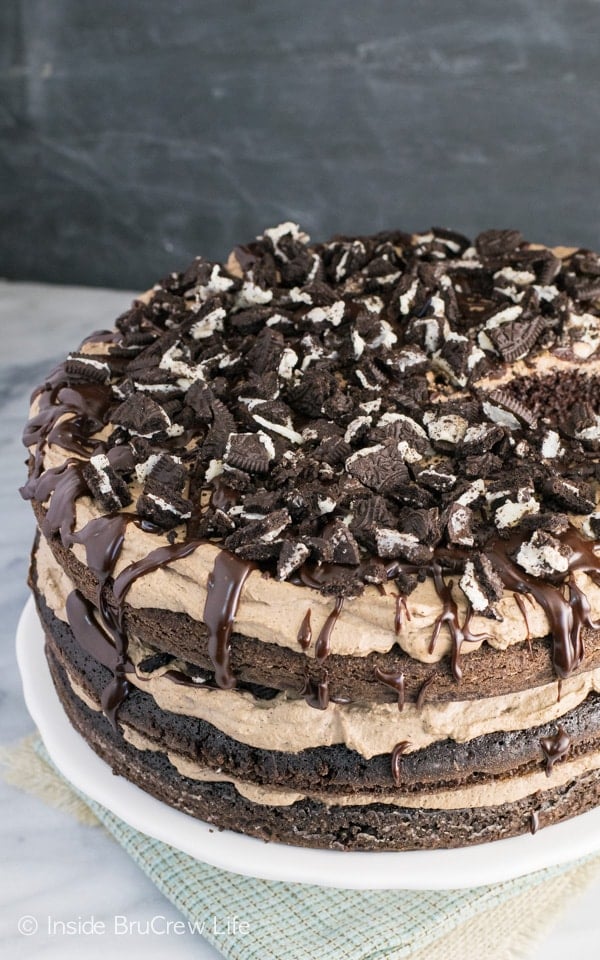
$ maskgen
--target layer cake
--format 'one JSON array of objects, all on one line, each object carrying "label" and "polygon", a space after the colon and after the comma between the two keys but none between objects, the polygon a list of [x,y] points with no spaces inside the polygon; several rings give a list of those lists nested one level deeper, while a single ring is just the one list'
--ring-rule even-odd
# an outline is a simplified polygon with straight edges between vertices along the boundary
[{"label": "layer cake", "polygon": [[600,462],[600,256],[590,251],[528,244],[516,230],[490,230],[471,241],[445,228],[418,234],[391,232],[313,244],[295,223],[284,223],[233,251],[224,265],[199,258],[143,294],[110,330],[92,333],[36,389],[24,437],[30,474],[21,494],[31,501],[38,525],[29,577],[45,632],[49,669],[71,724],[115,770],[165,802],[221,827],[293,844],[358,851],[455,847],[532,831],[593,807],[600,801],[600,582],[598,485]]}]

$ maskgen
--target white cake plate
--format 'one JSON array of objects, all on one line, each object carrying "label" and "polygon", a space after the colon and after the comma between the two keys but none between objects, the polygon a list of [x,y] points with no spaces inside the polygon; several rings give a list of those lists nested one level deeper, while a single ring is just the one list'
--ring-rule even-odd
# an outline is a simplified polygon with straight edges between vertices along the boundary
[{"label": "white cake plate", "polygon": [[70,724],[55,691],[44,653],[44,636],[32,598],[22,612],[16,636],[17,655],[27,707],[57,768],[76,788],[143,833],[164,842],[207,864],[243,875],[278,881],[296,882],[350,889],[447,889],[466,888],[504,881],[550,866],[562,864],[600,850],[600,808],[542,830],[538,833],[460,849],[404,852],[350,852],[309,849],[255,839],[227,830],[220,831],[159,801],[125,779],[114,775],[109,765],[100,759]]}]

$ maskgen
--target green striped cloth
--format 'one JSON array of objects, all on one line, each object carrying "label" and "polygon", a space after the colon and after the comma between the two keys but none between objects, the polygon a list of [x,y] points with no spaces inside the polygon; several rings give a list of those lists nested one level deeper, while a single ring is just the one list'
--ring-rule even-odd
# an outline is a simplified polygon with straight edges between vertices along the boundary
[{"label": "green striped cloth", "polygon": [[[408,957],[422,960],[502,960],[529,956],[536,938],[547,931],[548,917],[555,918],[563,903],[567,903],[595,877],[600,867],[600,857],[590,857],[569,865],[547,869],[513,881],[468,890],[428,891],[350,891],[248,878],[212,867],[133,829],[96,802],[80,794],[80,799],[192,926],[230,960],[391,960]],[[38,756],[47,764],[48,775],[62,780],[38,738],[32,743]],[[237,918],[235,930],[230,927],[233,916]]]}]

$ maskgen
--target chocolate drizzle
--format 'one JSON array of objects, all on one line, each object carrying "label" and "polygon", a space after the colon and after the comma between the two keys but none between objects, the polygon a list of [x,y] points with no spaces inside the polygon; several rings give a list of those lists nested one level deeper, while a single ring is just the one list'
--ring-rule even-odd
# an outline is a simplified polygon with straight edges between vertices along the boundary
[{"label": "chocolate drizzle", "polygon": [[[553,582],[537,579],[525,573],[511,560],[508,554],[515,549],[519,541],[497,541],[488,548],[487,553],[498,570],[506,588],[519,593],[531,594],[544,610],[548,619],[553,646],[552,656],[554,669],[558,677],[566,678],[582,664],[585,652],[582,631],[584,627],[599,629],[591,618],[589,600],[574,581],[573,574],[579,571],[586,572],[596,583],[600,575],[600,559],[593,550],[594,543],[586,540],[571,526],[559,539],[573,551],[567,575],[559,577]],[[563,595],[563,587],[566,582],[568,598]]]},{"label": "chocolate drizzle", "polygon": [[174,561],[188,556],[196,550],[202,541],[188,541],[182,543],[165,545],[152,551],[146,556],[128,566],[119,574],[114,583],[113,593],[118,606],[119,623],[122,623],[124,603],[129,590],[137,579],[163,567]]},{"label": "chocolate drizzle", "polygon": [[452,595],[452,581],[446,583],[443,578],[440,563],[434,562],[432,566],[432,573],[436,591],[443,605],[442,611],[435,622],[429,648],[430,654],[434,650],[436,642],[443,624],[447,623],[453,645],[451,656],[451,666],[454,677],[458,682],[462,677],[462,669],[460,665],[460,655],[462,644],[466,642],[480,642],[490,636],[486,634],[472,634],[469,627],[472,611],[469,606],[463,625],[459,622],[457,605]]},{"label": "chocolate drizzle", "polygon": [[435,679],[435,674],[431,674],[421,685],[420,689],[419,689],[416,701],[416,706],[417,712],[421,710],[424,704],[428,692]]},{"label": "chocolate drizzle", "polygon": [[563,760],[567,757],[571,744],[571,739],[562,726],[559,726],[556,734],[545,738],[540,739],[540,745],[546,761],[546,777],[550,776],[555,763]]},{"label": "chocolate drizzle", "polygon": [[404,673],[398,673],[386,672],[376,665],[373,671],[377,680],[396,691],[398,698],[398,708],[402,712],[405,702],[405,680]]},{"label": "chocolate drizzle", "polygon": [[394,748],[391,755],[391,770],[394,783],[396,787],[400,787],[402,778],[401,777],[402,756],[410,746],[410,741],[400,741]]},{"label": "chocolate drizzle", "polygon": [[311,610],[309,607],[303,619],[297,635],[297,642],[304,651],[308,649],[312,640],[311,615]]},{"label": "chocolate drizzle", "polygon": [[[102,428],[111,404],[112,395],[110,386],[92,383],[68,384],[63,364],[55,370],[54,380],[49,380],[35,395],[38,399],[38,411],[29,420],[23,434],[23,441],[26,446],[33,446],[44,442],[64,446],[66,441],[69,445],[64,448],[85,457],[90,453],[90,437]],[[68,432],[63,428],[54,433],[59,420],[67,415],[71,415],[71,428]]]},{"label": "chocolate drizzle", "polygon": [[330,701],[329,684],[329,679],[327,671],[325,670],[322,678],[318,681],[311,678],[307,677],[303,688],[300,695],[304,697],[306,704],[316,709],[325,710],[328,706]]},{"label": "chocolate drizzle", "polygon": [[70,541],[84,546],[86,553],[86,563],[90,570],[94,573],[98,580],[97,606],[101,613],[103,605],[101,596],[103,588],[108,578],[112,575],[123,546],[127,524],[137,519],[131,514],[116,514],[90,520],[82,530],[71,536]]},{"label": "chocolate drizzle", "polygon": [[230,659],[230,638],[243,586],[254,565],[250,562],[238,559],[235,555],[223,550],[215,558],[213,570],[207,581],[207,596],[203,616],[208,632],[208,651],[215,670],[215,678],[218,686],[227,689],[233,688],[237,683],[231,670]]},{"label": "chocolate drizzle", "polygon": [[[116,646],[109,639],[105,631],[101,629],[96,620],[96,607],[77,590],[73,590],[68,596],[66,602],[66,611],[69,624],[79,645],[96,660],[113,673],[118,663],[118,657]],[[128,669],[133,669],[132,665],[128,663]]]},{"label": "chocolate drizzle", "polygon": [[394,631],[396,635],[400,634],[404,624],[405,620],[411,621],[411,616],[408,607],[406,597],[401,594],[397,594],[395,604]]},{"label": "chocolate drizzle", "polygon": [[35,499],[40,502],[44,502],[51,497],[42,526],[42,531],[47,538],[58,532],[64,547],[69,545],[76,518],[76,500],[89,491],[82,474],[80,461],[71,458],[59,467],[48,469],[36,479],[32,477],[22,492],[25,499]]},{"label": "chocolate drizzle", "polygon": [[525,624],[526,632],[526,640],[529,649],[530,655],[532,654],[531,635],[531,631],[523,596],[523,595],[514,592],[513,597],[522,615]]},{"label": "chocolate drizzle", "polygon": [[[158,548],[140,560],[125,568],[113,583],[113,595],[116,602],[116,610],[113,614],[103,603],[100,608],[104,615],[104,624],[115,639],[116,661],[113,670],[113,678],[103,692],[102,705],[105,714],[115,729],[118,710],[129,691],[129,683],[126,675],[131,666],[127,657],[127,636],[123,620],[125,598],[132,584],[140,577],[192,552],[198,546],[198,542],[171,545]],[[104,575],[108,576],[114,567],[123,542],[120,530],[116,523],[103,531],[99,529],[95,534],[99,538],[97,543],[93,543],[93,534],[89,537],[91,555]],[[101,546],[106,550],[102,556]],[[109,557],[113,558],[111,567]],[[109,517],[107,521],[116,520]]]},{"label": "chocolate drizzle", "polygon": [[332,633],[341,613],[344,603],[344,597],[338,597],[335,602],[335,606],[328,616],[317,638],[315,646],[315,659],[320,663],[329,656],[330,652]]}]

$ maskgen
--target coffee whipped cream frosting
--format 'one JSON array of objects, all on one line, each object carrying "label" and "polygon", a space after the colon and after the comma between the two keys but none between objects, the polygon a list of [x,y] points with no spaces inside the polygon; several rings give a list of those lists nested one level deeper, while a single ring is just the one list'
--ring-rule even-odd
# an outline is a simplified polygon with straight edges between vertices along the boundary
[{"label": "coffee whipped cream frosting", "polygon": [[[590,692],[600,692],[600,667],[563,680],[559,699],[556,683],[500,696],[488,697],[473,702],[460,699],[460,688],[455,699],[443,703],[405,704],[400,717],[395,703],[330,704],[327,710],[315,712],[302,698],[283,692],[267,701],[257,700],[250,692],[213,689],[202,683],[172,683],[173,670],[185,670],[185,664],[172,661],[148,674],[142,667],[151,652],[133,636],[129,641],[128,655],[133,668],[128,676],[131,683],[151,695],[161,708],[176,714],[202,718],[230,736],[258,748],[297,752],[307,748],[342,743],[366,758],[392,751],[398,740],[399,728],[408,742],[406,753],[449,739],[463,743],[492,732],[518,730],[542,725],[560,718],[584,701]],[[68,622],[67,599],[74,587],[42,539],[36,555],[37,568],[46,603],[61,620]]]}]

